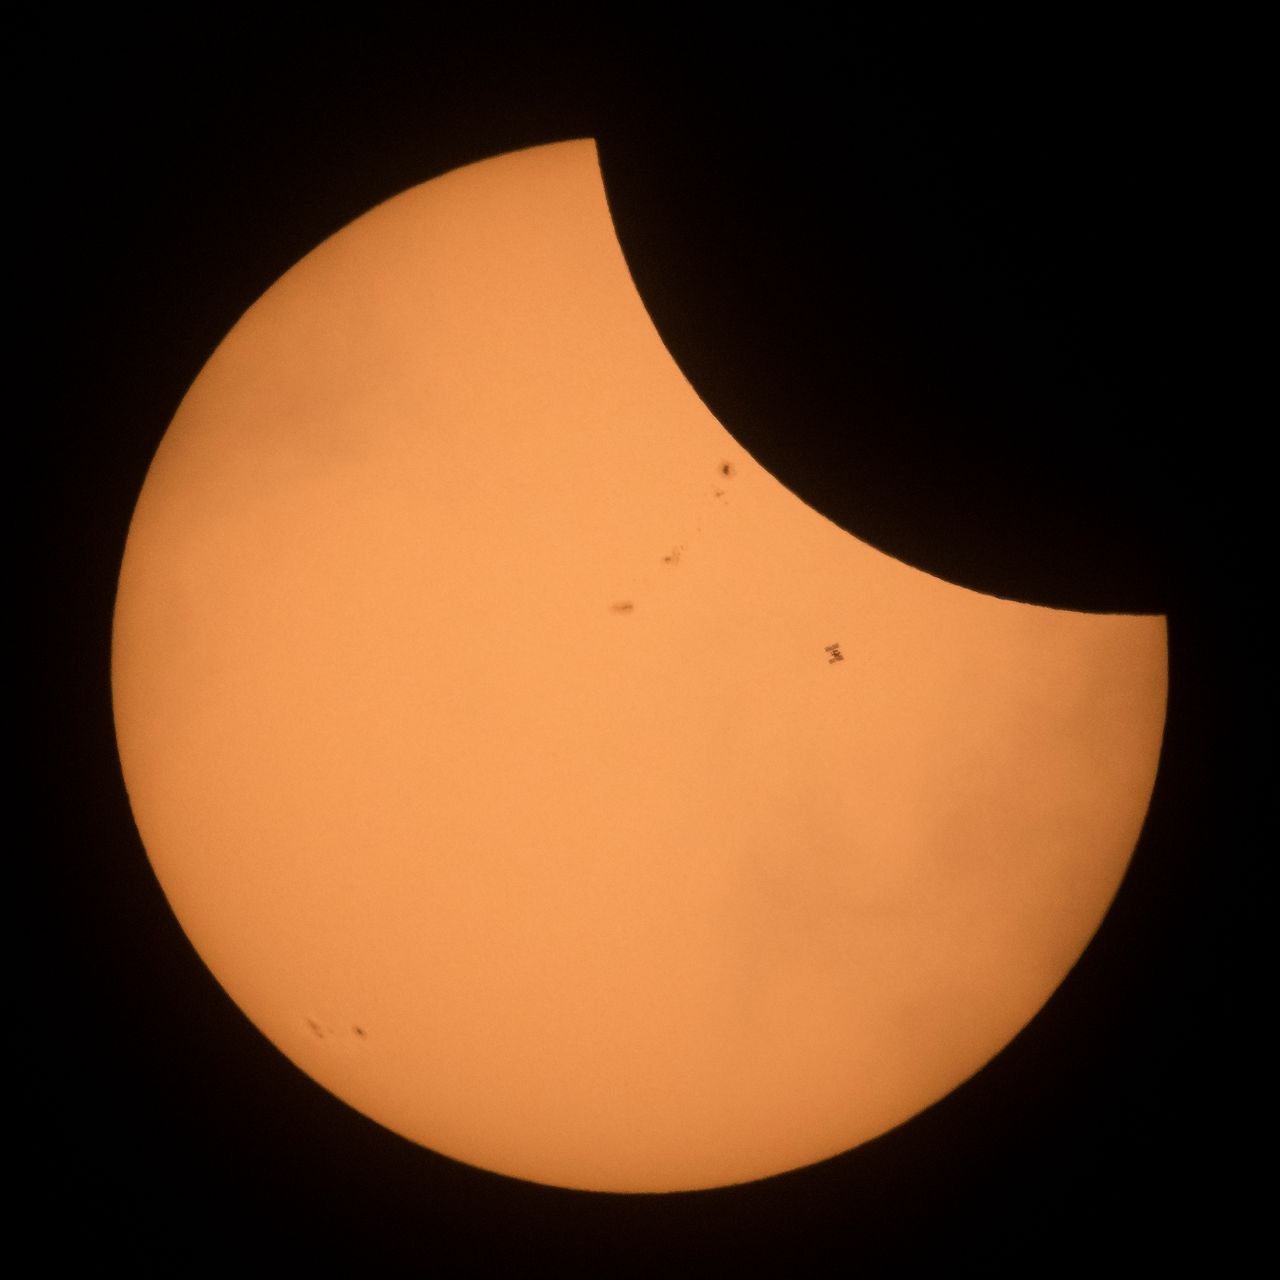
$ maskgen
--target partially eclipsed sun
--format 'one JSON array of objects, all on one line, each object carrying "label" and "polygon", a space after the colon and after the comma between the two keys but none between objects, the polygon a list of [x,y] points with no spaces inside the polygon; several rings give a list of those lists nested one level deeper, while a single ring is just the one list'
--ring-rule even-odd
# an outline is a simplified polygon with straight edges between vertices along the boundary
[{"label": "partially eclipsed sun", "polygon": [[814,512],[747,456],[699,400],[654,331],[617,246],[591,141],[534,148],[467,167],[390,199],[324,243],[277,282],[228,334],[185,397],[148,473],[130,530],[116,605],[112,676],[120,759],[139,830],[159,880],[192,944],[247,1016],[302,1070],[373,1120],[448,1157],[541,1183],[613,1191],[672,1191],[747,1181],[833,1156],[907,1119],[976,1072],[1031,1019],[1077,960],[1112,901],[1139,833],[1157,769],[1167,692],[1164,619],[1072,613],[990,598],[933,578],[871,549]]}]

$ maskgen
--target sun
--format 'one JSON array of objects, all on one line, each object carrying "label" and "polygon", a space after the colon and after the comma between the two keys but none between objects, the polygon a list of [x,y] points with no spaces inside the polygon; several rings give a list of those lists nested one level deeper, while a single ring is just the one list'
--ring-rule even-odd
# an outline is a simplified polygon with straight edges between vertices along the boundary
[{"label": "sun", "polygon": [[620,254],[590,140],[532,148],[466,167],[382,203],[306,256],[248,311],[210,358],[173,419],[139,495],[120,576],[111,660],[117,738],[131,805],[158,879],[193,946],[255,1025],[303,1071],[376,1122],[452,1158],[536,1182],[609,1191],[674,1191],[749,1181],[827,1158],[898,1125],[978,1071],[1041,1007],[1085,948],[1115,895],[1141,828],[1158,764],[1168,682],[1164,618],[1064,612],[982,596],[879,554],[806,506],[749,456],[690,388],[655,332]]}]

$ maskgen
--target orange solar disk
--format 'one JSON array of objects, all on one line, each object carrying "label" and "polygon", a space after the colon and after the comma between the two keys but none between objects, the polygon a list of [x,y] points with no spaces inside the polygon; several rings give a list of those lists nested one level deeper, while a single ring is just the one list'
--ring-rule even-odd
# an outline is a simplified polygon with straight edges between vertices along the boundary
[{"label": "orange solar disk", "polygon": [[545,1184],[615,1191],[671,1191],[749,1181],[836,1155],[908,1119],[980,1069],[1030,1020],[1080,956],[1115,895],[1141,828],[1157,768],[1167,696],[1165,619],[1059,611],[976,594],[892,560],[831,524],[764,471],[705,408],[663,347],[630,280],[609,216],[593,143],[585,140],[530,149],[466,167],[388,200],[321,245],[277,282],[228,334],[187,394],[151,466],[129,533],[116,606],[112,677],[119,748],[133,813],[156,874],[193,945],[244,1012],[298,1067],[359,1111],[408,1138],[461,1161]]}]

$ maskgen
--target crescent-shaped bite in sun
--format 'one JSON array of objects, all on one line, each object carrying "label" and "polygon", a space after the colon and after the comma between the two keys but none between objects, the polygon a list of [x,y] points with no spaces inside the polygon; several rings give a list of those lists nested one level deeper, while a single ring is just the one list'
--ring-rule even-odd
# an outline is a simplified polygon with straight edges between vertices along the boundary
[{"label": "crescent-shaped bite in sun", "polygon": [[307,1074],[364,1114],[418,1143],[468,1163],[547,1184],[617,1191],[669,1191],[747,1181],[836,1155],[909,1118],[981,1068],[1033,1017],[1081,954],[1113,900],[1139,834],[1157,770],[1166,702],[1166,632],[1162,617],[1075,614],[992,598],[943,582],[879,553],[818,515],[753,461],[701,403],[656,334],[617,245],[592,142],[535,147],[455,171],[384,203],[320,245],[252,306],[215,352],[182,403],[149,471],[130,530],[116,605],[112,678],[120,760],[142,840],[174,912],[213,974],[261,1031]]}]

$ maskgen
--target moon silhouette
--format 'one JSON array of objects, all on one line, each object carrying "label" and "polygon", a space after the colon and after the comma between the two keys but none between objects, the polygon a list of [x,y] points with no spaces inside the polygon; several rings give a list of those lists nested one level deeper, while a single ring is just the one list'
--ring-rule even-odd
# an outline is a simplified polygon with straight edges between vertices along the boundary
[{"label": "moon silhouette", "polygon": [[1168,680],[1164,618],[1049,609],[967,591],[873,550],[816,513],[754,461],[700,401],[663,346],[632,283],[614,233],[592,142],[584,140],[524,150],[456,170],[380,205],[325,242],[279,280],[227,335],[184,400],[150,468],[130,529],[114,616],[112,687],[120,758],[138,829],[176,917],[213,974],[263,1034],[308,1075],[379,1124],[457,1160],[538,1183],[615,1192],[674,1191],[747,1182],[834,1156],[903,1122],[977,1072],[1036,1014],[1080,956],[1114,897],[1141,829],[1159,761]]}]

